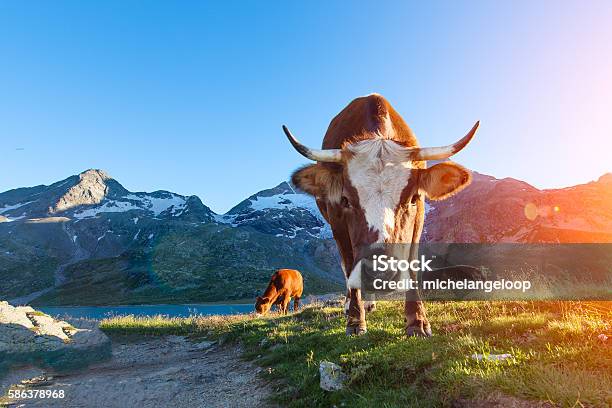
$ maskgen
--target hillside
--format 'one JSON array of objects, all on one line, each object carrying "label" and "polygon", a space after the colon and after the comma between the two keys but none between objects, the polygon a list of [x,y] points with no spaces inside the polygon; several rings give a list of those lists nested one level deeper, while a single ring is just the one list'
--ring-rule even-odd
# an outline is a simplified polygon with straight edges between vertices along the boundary
[{"label": "hillside", "polygon": [[[0,228],[0,298],[16,299],[20,302],[32,300],[34,304],[98,304],[213,301],[252,298],[265,287],[273,270],[284,266],[302,270],[311,293],[336,291],[343,287],[333,242],[320,232],[325,226],[312,209],[265,207],[254,198],[245,200],[239,208],[222,217],[214,213],[195,196],[187,197],[165,191],[149,193],[128,191],[103,171],[89,170],[51,185],[16,189],[0,194],[0,213],[4,218]],[[292,192],[286,196],[302,205],[311,198]]]},{"label": "hillside", "polygon": [[[264,288],[272,271],[280,267],[297,268],[304,273],[307,291],[311,293],[342,291],[344,286],[336,249],[330,231],[311,197],[296,191],[286,182],[248,197],[224,214],[215,214],[197,196],[184,196],[167,191],[130,192],[108,174],[99,170],[88,170],[47,186],[42,185],[11,190],[0,194],[0,297],[38,304],[176,303],[249,299]],[[428,202],[423,241],[432,242],[612,242],[612,173],[590,183],[556,190],[539,190],[524,182],[508,178],[501,180],[474,172],[474,182],[461,193],[445,201]]]},{"label": "hillside", "polygon": [[582,243],[589,242],[612,242],[612,173],[608,173],[593,182],[560,189],[540,190],[524,182],[510,178],[500,179],[474,172],[472,183],[463,192],[443,201],[430,202],[425,222],[423,238],[428,242],[453,242],[476,243],[517,242],[529,243],[542,242]]}]

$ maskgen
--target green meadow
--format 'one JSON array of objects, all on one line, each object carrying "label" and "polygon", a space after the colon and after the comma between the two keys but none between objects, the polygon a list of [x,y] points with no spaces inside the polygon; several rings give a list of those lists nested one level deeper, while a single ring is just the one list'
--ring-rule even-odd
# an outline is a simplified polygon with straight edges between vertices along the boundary
[{"label": "green meadow", "polygon": [[[260,375],[272,382],[277,390],[274,400],[282,406],[297,407],[330,406],[363,407],[393,407],[420,406],[427,407],[488,406],[496,402],[500,406],[612,407],[612,339],[604,340],[603,334],[611,337],[612,310],[610,302],[475,302],[429,302],[426,308],[435,334],[430,338],[407,338],[404,333],[403,304],[399,302],[379,302],[377,310],[368,315],[368,334],[358,337],[346,337],[345,320],[342,308],[311,305],[289,316],[272,315],[263,318],[250,315],[174,318],[159,316],[151,318],[117,317],[104,320],[100,327],[110,335],[156,335],[175,334],[216,340],[223,344],[241,344],[245,358],[264,368]],[[344,390],[333,392],[323,391],[319,386],[319,361],[330,361],[339,364],[348,377]],[[512,356],[502,361],[488,361],[487,356],[505,353]],[[473,358],[474,354],[486,355],[481,361]]]}]

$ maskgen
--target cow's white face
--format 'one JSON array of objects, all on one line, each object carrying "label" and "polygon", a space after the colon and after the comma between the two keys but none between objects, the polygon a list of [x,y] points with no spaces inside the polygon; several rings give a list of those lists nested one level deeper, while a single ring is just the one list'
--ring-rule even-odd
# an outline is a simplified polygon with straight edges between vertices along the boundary
[{"label": "cow's white face", "polygon": [[[410,186],[416,184],[417,173],[412,171],[415,167],[412,162],[406,161],[402,146],[390,140],[376,139],[363,141],[350,146],[348,150],[351,154],[346,164],[346,183],[353,187],[357,197],[351,197],[363,212],[368,230],[375,234],[377,243],[393,242],[393,237],[397,236],[396,229],[403,228],[414,223],[414,219],[417,211],[417,201],[413,199],[412,189],[418,196],[418,190]],[[398,220],[398,211],[400,206],[404,205],[406,200],[410,200],[409,211],[401,216],[412,218],[412,222],[406,219]],[[351,194],[345,194],[346,199],[350,199]],[[404,235],[412,231],[404,231]],[[418,167],[423,167],[420,162]]]},{"label": "cow's white face", "polygon": [[[365,256],[362,252],[374,243],[409,243],[418,241],[422,230],[424,215],[423,199],[420,193],[418,170],[424,167],[424,163],[407,161],[403,147],[394,141],[382,139],[362,141],[347,147],[348,154],[343,174],[343,202],[349,202],[349,209],[344,209],[346,221],[350,224],[348,229],[354,256],[352,269],[348,275],[350,278],[347,283],[350,288],[359,288],[361,281],[361,269],[359,261]],[[409,253],[393,255],[399,257],[408,257]]]}]

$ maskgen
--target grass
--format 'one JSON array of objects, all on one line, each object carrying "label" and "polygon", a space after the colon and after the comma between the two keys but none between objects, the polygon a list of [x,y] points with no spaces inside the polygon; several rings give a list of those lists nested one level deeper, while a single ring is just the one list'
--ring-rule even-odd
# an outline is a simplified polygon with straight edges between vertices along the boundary
[{"label": "grass", "polygon": [[[246,358],[265,368],[264,375],[282,384],[274,398],[280,405],[293,407],[332,406],[363,407],[450,406],[458,401],[468,401],[468,407],[497,394],[524,401],[546,401],[562,407],[612,407],[612,340],[603,341],[597,337],[604,332],[611,338],[612,302],[524,302],[428,302],[428,313],[435,335],[428,339],[405,337],[403,323],[403,304],[396,302],[380,302],[376,311],[368,315],[368,333],[360,337],[346,337],[342,309],[311,306],[294,315],[257,318],[252,315],[176,318],[115,317],[102,321],[101,328],[109,334],[180,334],[243,343]],[[346,389],[336,392],[325,392],[319,388],[318,364],[324,360],[339,363],[349,378]],[[476,354],[510,353],[512,358],[502,361],[477,361],[470,356]]]}]

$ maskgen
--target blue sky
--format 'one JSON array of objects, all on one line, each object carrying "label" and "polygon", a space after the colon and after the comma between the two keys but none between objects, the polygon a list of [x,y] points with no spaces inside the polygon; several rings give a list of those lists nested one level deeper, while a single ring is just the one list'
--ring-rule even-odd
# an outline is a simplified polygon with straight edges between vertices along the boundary
[{"label": "blue sky", "polygon": [[384,94],[412,127],[423,145],[447,144],[462,136],[479,118],[482,128],[472,144],[454,158],[471,169],[498,177],[516,177],[543,189],[587,182],[610,170],[612,85],[612,2],[438,2],[416,5],[405,2],[138,2],[13,2],[0,2],[0,191],[22,186],[48,184],[89,168],[103,168],[130,190],[143,191],[166,189],[187,195],[196,194],[215,211],[224,212],[250,194],[286,179],[292,170],[305,162],[285,140],[280,127],[285,123],[304,143],[319,146],[330,119],[355,97],[374,92]]}]

